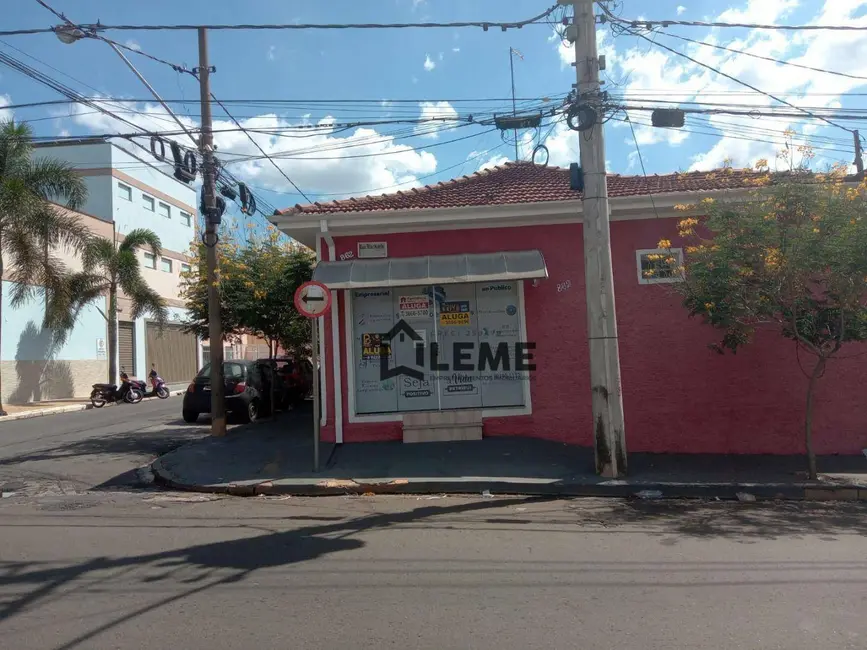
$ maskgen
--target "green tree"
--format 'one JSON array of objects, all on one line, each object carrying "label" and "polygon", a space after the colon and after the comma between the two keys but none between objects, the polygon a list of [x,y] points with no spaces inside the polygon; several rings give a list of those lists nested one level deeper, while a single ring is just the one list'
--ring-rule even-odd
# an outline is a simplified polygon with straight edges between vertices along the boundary
[{"label": "green tree", "polygon": [[130,317],[134,320],[144,315],[150,315],[162,330],[168,317],[165,300],[142,279],[140,264],[136,251],[142,249],[151,252],[157,259],[161,252],[161,240],[152,230],[140,228],[130,231],[120,244],[101,238],[93,238],[82,250],[83,272],[74,274],[69,278],[65,293],[72,303],[72,308],[61,311],[67,317],[62,327],[71,328],[79,308],[108,295],[108,312],[100,310],[108,325],[109,383],[117,382],[118,375],[116,358],[117,350],[117,301],[120,290],[131,302]]},{"label": "green tree", "polygon": [[[54,254],[59,250],[73,250],[82,248],[90,238],[79,220],[52,203],[61,202],[74,210],[86,200],[87,190],[83,181],[68,164],[47,158],[33,158],[32,129],[26,124],[3,120],[0,124],[0,276],[11,279],[11,306],[16,307],[41,294],[45,303],[44,327],[54,327],[66,317],[61,311],[67,304],[62,295],[67,270],[61,259]],[[60,327],[56,332],[55,343],[62,343],[67,332]],[[2,286],[0,286],[0,329],[3,321],[2,306]],[[0,402],[0,415],[5,413]]]},{"label": "green tree", "polygon": [[[278,345],[292,354],[309,354],[310,325],[307,319],[298,314],[294,306],[294,294],[297,288],[311,277],[314,255],[309,249],[292,243],[271,226],[264,236],[245,234],[225,228],[221,231],[221,242],[218,252],[218,274],[222,327],[227,341],[244,334],[260,336],[268,342],[271,356],[275,355]],[[196,270],[185,278],[182,293],[191,317],[186,325],[187,329],[204,338],[208,337],[209,326],[204,245],[199,244],[193,256]]]},{"label": "green tree", "polygon": [[[677,286],[691,315],[722,331],[721,342],[714,348],[719,352],[734,351],[751,341],[756,328],[773,328],[814,361],[805,372],[807,379],[804,432],[810,479],[816,479],[817,471],[812,432],[815,388],[833,358],[839,356],[847,343],[867,341],[867,207],[865,182],[856,187],[844,182],[845,168],[838,168],[828,175],[798,173],[782,175],[773,182],[769,173],[760,181],[764,186],[747,202],[703,200],[705,219],[685,218],[679,222],[679,233],[685,241],[684,282]],[[667,248],[671,242],[661,241],[660,248]],[[687,211],[694,206],[677,206]]]}]

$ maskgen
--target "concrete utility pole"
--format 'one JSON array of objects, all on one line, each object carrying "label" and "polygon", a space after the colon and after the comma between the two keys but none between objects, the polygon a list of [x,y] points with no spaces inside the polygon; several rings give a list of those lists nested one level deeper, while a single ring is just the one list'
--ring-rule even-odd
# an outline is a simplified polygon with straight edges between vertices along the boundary
[{"label": "concrete utility pole", "polygon": [[855,156],[854,163],[858,174],[863,174],[864,170],[864,167],[862,155],[862,150],[859,130],[854,130],[853,133],[854,138]]},{"label": "concrete utility pole", "polygon": [[599,76],[599,68],[593,0],[559,0],[564,4],[571,3],[574,8],[575,62],[577,77],[577,103],[588,105],[596,110],[596,122],[591,128],[579,134],[581,168],[584,176],[583,209],[583,234],[594,440],[597,473],[607,477],[617,477],[627,473],[625,434],[610,239],[609,212]]},{"label": "concrete utility pole", "polygon": [[200,87],[201,115],[202,121],[199,147],[203,160],[202,166],[203,184],[203,200],[206,224],[204,239],[207,252],[208,316],[209,320],[211,407],[211,435],[223,437],[226,433],[225,408],[225,386],[223,368],[223,337],[216,272],[218,263],[217,250],[216,213],[216,177],[213,150],[212,120],[210,102],[210,87],[209,76],[211,71],[208,59],[207,30],[200,27],[198,31],[199,65],[197,71]]}]

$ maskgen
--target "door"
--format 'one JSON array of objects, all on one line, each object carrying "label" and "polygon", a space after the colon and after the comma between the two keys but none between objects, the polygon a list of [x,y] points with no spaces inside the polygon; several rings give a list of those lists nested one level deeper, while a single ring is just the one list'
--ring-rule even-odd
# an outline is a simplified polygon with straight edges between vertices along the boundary
[{"label": "door", "polygon": [[119,321],[118,326],[118,342],[119,362],[120,370],[124,370],[131,376],[135,374],[135,326],[134,322]]},{"label": "door", "polygon": [[146,354],[147,366],[144,373],[148,374],[153,366],[166,383],[175,383],[188,382],[197,374],[197,340],[194,334],[184,332],[181,325],[166,325],[161,333],[156,323],[146,323]]}]

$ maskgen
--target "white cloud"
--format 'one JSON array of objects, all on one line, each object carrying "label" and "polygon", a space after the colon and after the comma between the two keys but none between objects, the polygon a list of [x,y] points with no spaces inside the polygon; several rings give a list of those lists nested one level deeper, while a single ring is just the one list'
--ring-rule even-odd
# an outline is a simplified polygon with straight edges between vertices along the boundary
[{"label": "white cloud", "polygon": [[[421,184],[416,178],[436,172],[437,160],[433,153],[413,148],[371,128],[357,128],[353,131],[337,133],[331,126],[334,121],[330,116],[313,123],[307,116],[300,123],[322,126],[320,130],[306,132],[303,140],[279,137],[273,133],[287,126],[299,124],[298,120],[289,120],[273,114],[265,114],[239,121],[245,128],[268,130],[272,133],[250,133],[256,142],[268,153],[284,172],[308,194],[322,193],[349,196],[368,192],[373,189],[391,187],[401,183],[404,190]],[[214,136],[219,156],[229,171],[256,187],[283,192],[293,191],[281,174],[260,153],[244,133],[236,130],[232,121],[214,120]],[[141,112],[125,114],[126,118],[147,129],[157,131],[175,131],[177,126],[158,104],[136,104],[123,102],[124,108]],[[104,133],[129,132],[131,128],[111,117],[80,107],[74,107],[71,122],[92,132]],[[189,128],[197,128],[197,123],[181,114],[178,118]],[[293,196],[286,199],[286,206],[303,199]],[[177,138],[180,143],[190,145],[189,139]],[[142,137],[141,144],[148,148],[148,140]],[[132,151],[149,156],[135,146]]]},{"label": "white cloud", "polygon": [[274,45],[270,45],[267,52],[267,60],[272,61],[276,60],[276,46]]},{"label": "white cloud", "polygon": [[459,47],[453,47],[452,50],[455,54],[456,53],[460,52],[461,48]]},{"label": "white cloud", "polygon": [[487,159],[479,165],[477,171],[481,171],[492,168],[496,166],[502,165],[507,162],[511,160],[508,156],[500,155],[498,156],[493,156]]},{"label": "white cloud", "polygon": [[454,107],[447,101],[440,101],[438,102],[422,102],[419,104],[420,108],[420,120],[427,120],[435,119],[438,122],[432,123],[431,122],[419,124],[415,131],[423,137],[433,139],[439,138],[436,130],[452,125],[457,121],[458,114]]},{"label": "white cloud", "polygon": [[426,54],[425,59],[423,66],[426,71],[430,72],[436,67],[436,63],[431,59],[429,55]]},{"label": "white cloud", "polygon": [[12,119],[13,115],[12,109],[4,108],[12,104],[11,97],[7,94],[2,94],[0,97],[0,120],[8,120]]},{"label": "white cloud", "polygon": [[411,78],[411,82],[414,84],[416,84],[418,83],[418,79],[414,74]]},{"label": "white cloud", "polygon": [[682,15],[686,10],[686,7],[681,5],[677,7],[676,12],[678,16]]},{"label": "white cloud", "polygon": [[439,52],[438,57],[439,61],[443,61],[444,55],[444,53],[443,52]]},{"label": "white cloud", "polygon": [[129,39],[125,41],[124,45],[129,48],[136,51],[141,51],[141,47],[139,43],[133,39]]}]

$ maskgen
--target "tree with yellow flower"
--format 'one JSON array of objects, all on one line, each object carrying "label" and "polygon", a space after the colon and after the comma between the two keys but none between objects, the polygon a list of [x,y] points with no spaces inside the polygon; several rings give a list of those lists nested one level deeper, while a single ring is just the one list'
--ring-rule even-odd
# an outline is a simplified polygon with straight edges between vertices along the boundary
[{"label": "tree with yellow flower", "polygon": [[722,332],[721,342],[713,347],[719,352],[733,351],[750,342],[757,327],[773,328],[813,361],[805,371],[807,378],[804,421],[805,444],[810,478],[816,479],[817,471],[812,436],[815,386],[834,360],[850,342],[867,342],[867,187],[846,181],[842,167],[821,177],[803,174],[782,176],[782,181],[758,191],[746,202],[715,201],[704,204],[707,214],[698,230],[694,219],[682,219],[678,233],[685,239],[684,282],[677,284],[689,313]]},{"label": "tree with yellow flower", "polygon": [[[263,337],[268,343],[271,356],[275,355],[279,346],[294,354],[309,355],[310,332],[308,320],[298,314],[294,306],[294,293],[298,286],[311,278],[314,259],[312,251],[290,241],[273,228],[269,228],[264,235],[255,234],[252,229],[224,226],[220,232],[217,279],[221,301],[222,328],[227,341],[232,341],[245,334]],[[193,247],[191,270],[184,275],[181,293],[191,317],[185,329],[205,338],[209,332],[206,272],[205,266],[206,252],[203,243]]]}]

